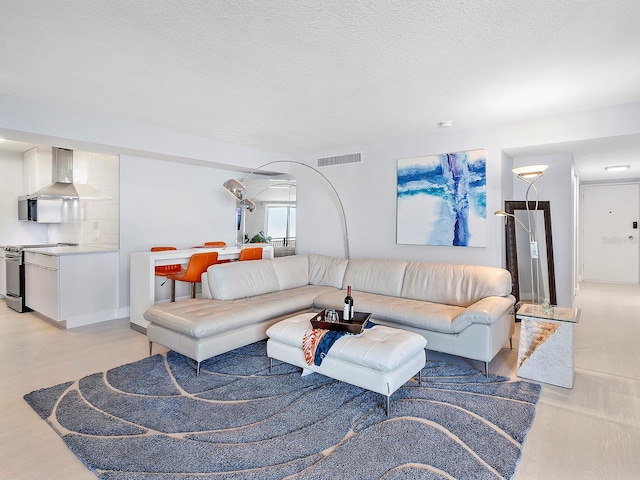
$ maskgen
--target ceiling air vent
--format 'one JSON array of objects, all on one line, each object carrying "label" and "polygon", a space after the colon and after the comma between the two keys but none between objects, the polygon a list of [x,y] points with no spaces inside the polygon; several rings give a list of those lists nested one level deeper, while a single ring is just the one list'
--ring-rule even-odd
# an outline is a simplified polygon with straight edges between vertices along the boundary
[{"label": "ceiling air vent", "polygon": [[317,166],[320,167],[330,166],[361,162],[361,153],[355,153],[353,154],[349,154],[331,157],[321,158],[317,159]]}]

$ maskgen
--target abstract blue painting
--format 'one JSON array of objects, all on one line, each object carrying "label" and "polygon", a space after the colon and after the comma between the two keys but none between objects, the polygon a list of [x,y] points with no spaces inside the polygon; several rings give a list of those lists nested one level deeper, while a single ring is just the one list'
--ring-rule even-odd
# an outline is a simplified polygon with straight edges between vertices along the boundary
[{"label": "abstract blue painting", "polygon": [[469,151],[441,154],[397,160],[397,244],[480,247],[486,246],[486,155],[483,149]]}]

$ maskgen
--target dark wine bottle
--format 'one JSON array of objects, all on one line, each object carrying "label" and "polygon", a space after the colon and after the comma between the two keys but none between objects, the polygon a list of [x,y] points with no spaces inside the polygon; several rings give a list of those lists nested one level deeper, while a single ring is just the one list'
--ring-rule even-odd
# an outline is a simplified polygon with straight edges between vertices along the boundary
[{"label": "dark wine bottle", "polygon": [[351,295],[351,286],[347,286],[347,295],[344,300],[343,320],[346,322],[352,322],[354,315],[354,303],[353,298]]}]

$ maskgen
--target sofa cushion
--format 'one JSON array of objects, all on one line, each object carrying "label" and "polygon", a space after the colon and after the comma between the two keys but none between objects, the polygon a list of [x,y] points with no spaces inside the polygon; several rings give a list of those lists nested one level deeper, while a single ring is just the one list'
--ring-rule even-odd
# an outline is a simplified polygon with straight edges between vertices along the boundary
[{"label": "sofa cushion", "polygon": [[294,255],[290,256],[275,258],[271,261],[277,278],[280,290],[284,290],[304,286],[309,284],[309,259],[307,255]]},{"label": "sofa cushion", "polygon": [[[314,286],[307,286],[285,291],[278,291],[256,296],[228,301],[205,299],[195,299],[154,306],[145,311],[144,318],[148,321],[194,338],[204,338],[227,331],[297,312],[310,310],[313,305],[313,299],[318,295],[331,289],[330,287]],[[242,262],[243,263],[254,263],[258,261]]]},{"label": "sofa cushion", "polygon": [[401,296],[404,275],[408,262],[392,260],[357,259],[353,259],[349,261],[344,277],[343,288],[351,286],[353,290],[357,290],[384,295],[397,296]]},{"label": "sofa cushion", "polygon": [[[403,298],[392,296],[387,296],[365,292],[352,291],[356,311],[371,313],[372,321],[380,320],[392,322],[399,327],[406,326],[451,334],[460,332],[468,327],[473,321],[473,317],[461,315],[466,309],[461,307]],[[314,303],[315,309],[340,309],[343,302],[344,291],[329,291],[315,298]]]},{"label": "sofa cushion", "polygon": [[214,265],[207,270],[208,286],[214,299],[223,300],[232,300],[250,297],[267,293],[278,291],[280,286],[271,260],[255,260],[253,261],[240,261]]},{"label": "sofa cushion", "polygon": [[511,291],[511,277],[509,272],[503,268],[471,265],[445,264],[436,264],[424,262],[411,262],[406,269],[401,296],[405,298],[466,307],[485,297],[494,296],[508,296]]},{"label": "sofa cushion", "polygon": [[313,254],[309,256],[309,284],[316,285],[330,286],[341,289],[343,285],[343,279],[349,260],[345,259],[331,257]]}]

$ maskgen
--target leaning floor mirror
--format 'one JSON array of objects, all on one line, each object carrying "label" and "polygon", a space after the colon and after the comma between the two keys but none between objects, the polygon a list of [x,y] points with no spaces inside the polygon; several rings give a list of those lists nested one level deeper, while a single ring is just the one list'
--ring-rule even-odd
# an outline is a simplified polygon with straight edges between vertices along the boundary
[{"label": "leaning floor mirror", "polygon": [[[542,303],[547,299],[551,305],[557,305],[552,240],[550,206],[550,201],[529,202],[528,209],[525,201],[505,201],[505,211],[508,215],[506,226],[506,259],[507,269],[511,272],[513,287],[512,293],[516,298],[517,302],[523,301],[537,303]],[[537,242],[537,255],[532,255],[531,242],[532,235]]]}]

